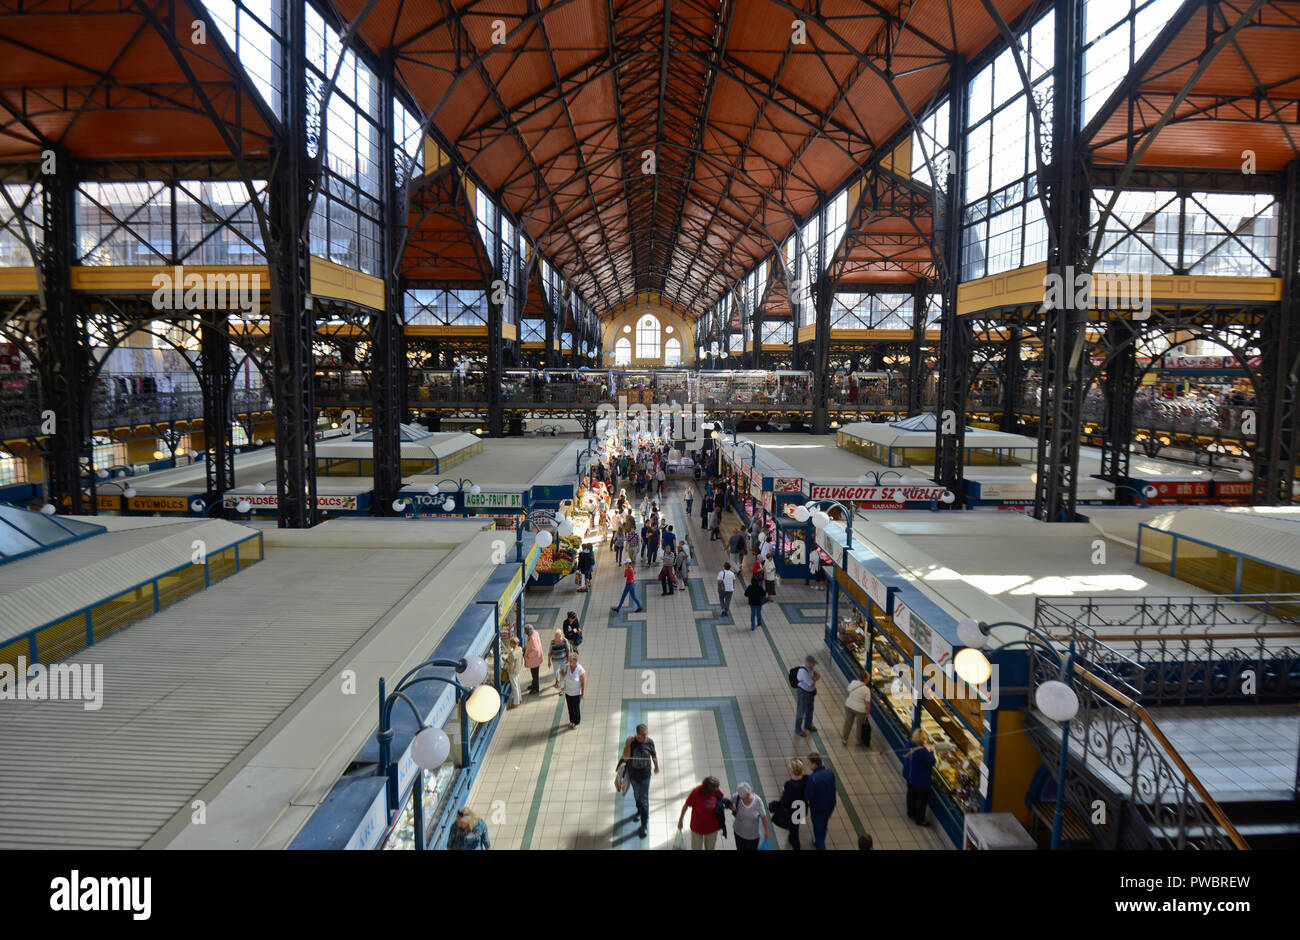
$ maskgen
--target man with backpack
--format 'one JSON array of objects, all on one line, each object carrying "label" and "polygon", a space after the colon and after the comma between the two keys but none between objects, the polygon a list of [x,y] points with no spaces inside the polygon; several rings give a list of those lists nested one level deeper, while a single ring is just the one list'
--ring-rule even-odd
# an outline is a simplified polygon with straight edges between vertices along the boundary
[{"label": "man with backpack", "polygon": [[791,687],[795,689],[797,698],[795,728],[796,735],[807,737],[808,732],[817,730],[812,723],[817,682],[821,676],[815,668],[817,661],[814,656],[808,654],[803,665],[790,669],[789,680]]},{"label": "man with backpack", "polygon": [[625,766],[629,788],[633,794],[640,821],[639,836],[643,838],[647,836],[649,817],[649,787],[652,775],[660,772],[654,741],[648,737],[648,727],[644,724],[638,724],[633,735],[627,738],[618,766]]}]

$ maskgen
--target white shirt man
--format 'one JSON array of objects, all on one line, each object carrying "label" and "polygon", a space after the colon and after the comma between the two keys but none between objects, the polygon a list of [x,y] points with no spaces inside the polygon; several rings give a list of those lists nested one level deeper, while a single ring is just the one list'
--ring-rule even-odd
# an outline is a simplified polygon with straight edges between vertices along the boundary
[{"label": "white shirt man", "polygon": [[730,601],[735,588],[736,577],[729,562],[719,572],[717,580],[721,613],[720,616],[724,617],[729,616]]}]

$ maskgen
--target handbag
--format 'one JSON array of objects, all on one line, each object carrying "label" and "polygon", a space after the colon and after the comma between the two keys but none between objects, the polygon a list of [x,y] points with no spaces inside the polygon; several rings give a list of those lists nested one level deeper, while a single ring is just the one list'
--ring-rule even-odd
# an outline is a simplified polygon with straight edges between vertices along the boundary
[{"label": "handbag", "polygon": [[674,838],[671,846],[673,850],[685,850],[685,846],[684,835],[681,829],[678,829]]},{"label": "handbag", "polygon": [[620,762],[616,771],[614,785],[617,792],[621,793],[628,785],[628,771],[626,762]]}]

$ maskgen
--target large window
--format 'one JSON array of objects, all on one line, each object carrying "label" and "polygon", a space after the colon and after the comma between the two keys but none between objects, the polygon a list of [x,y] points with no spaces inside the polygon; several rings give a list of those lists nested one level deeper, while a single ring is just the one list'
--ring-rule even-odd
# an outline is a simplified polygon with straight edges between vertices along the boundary
[{"label": "large window", "polygon": [[[1012,50],[1008,48],[975,75],[969,85],[967,132],[967,165],[964,194],[962,280],[974,279],[1037,263],[1046,259],[1047,235],[1037,188],[1034,128],[1030,104]],[[1050,139],[1052,76],[1054,60],[1054,12],[1049,11],[1021,36],[1022,57],[1033,91],[1044,117],[1044,142]]]},{"label": "large window", "polygon": [[679,366],[682,360],[681,351],[682,349],[680,341],[675,337],[671,337],[665,342],[664,363],[667,366]]},{"label": "large window", "polygon": [[1183,0],[1084,0],[1084,81],[1082,121],[1085,125],[1093,118],[1180,6]]},{"label": "large window", "polygon": [[312,254],[366,274],[379,275],[381,267],[381,165],[381,130],[375,116],[382,114],[378,76],[351,51],[342,51],[338,36],[310,4],[306,5],[306,39],[309,151],[314,153],[320,145],[321,106],[325,87],[341,54],[344,60],[328,104],[325,177],[314,205],[310,227]]},{"label": "large window", "polygon": [[912,176],[920,182],[927,183],[933,187],[946,189],[946,175],[950,172],[948,148],[949,104],[945,102],[921,120],[912,137]]},{"label": "large window", "polygon": [[652,359],[657,361],[660,357],[660,322],[654,315],[646,314],[639,319],[636,326],[636,358],[643,360]]},{"label": "large window", "polygon": [[911,293],[884,293],[878,294],[856,293],[837,293],[832,303],[831,316],[831,329],[913,329],[914,299]]},{"label": "large window", "polygon": [[26,267],[35,265],[22,230],[26,228],[26,238],[30,239],[39,247],[44,242],[42,188],[40,181],[27,184],[5,184],[5,199],[0,199],[0,267]]},{"label": "large window", "polygon": [[282,4],[276,0],[204,0],[204,5],[229,46],[234,52],[257,90],[277,114],[283,115],[281,74],[282,46],[280,36],[282,32],[281,15]]},{"label": "large window", "polygon": [[615,361],[615,366],[629,366],[632,360],[632,344],[627,338],[619,338],[615,343],[614,347]]},{"label": "large window", "polygon": [[[1173,191],[1123,191],[1108,219],[1094,271],[1161,274],[1184,272],[1195,275],[1268,277],[1275,275],[1278,253],[1278,203],[1272,195],[1195,192],[1181,196]],[[1093,192],[1092,221],[1094,231],[1099,214],[1112,197],[1112,190],[1097,190]]]},{"label": "large window", "polygon": [[405,293],[405,304],[404,317],[406,325],[475,326],[487,326],[487,295],[483,290],[408,289]]}]

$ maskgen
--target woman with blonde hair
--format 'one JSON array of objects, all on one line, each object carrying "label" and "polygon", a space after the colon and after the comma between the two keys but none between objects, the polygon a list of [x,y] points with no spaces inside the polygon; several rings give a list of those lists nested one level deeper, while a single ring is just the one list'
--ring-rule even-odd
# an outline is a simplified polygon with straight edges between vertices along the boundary
[{"label": "woman with blonde hair", "polygon": [[487,850],[491,849],[488,831],[485,823],[468,807],[461,807],[457,813],[457,819],[450,832],[447,846],[448,850]]},{"label": "woman with blonde hair", "polygon": [[789,842],[791,850],[800,851],[800,824],[810,817],[805,797],[806,778],[804,762],[798,758],[791,758],[788,763],[790,778],[785,783],[780,798],[769,805],[774,825],[790,832]]},{"label": "woman with blonde hair", "polygon": [[923,730],[918,727],[911,736],[912,746],[903,757],[903,775],[907,785],[906,806],[908,818],[922,826],[929,826],[926,815],[932,782],[932,771],[936,763],[933,744]]}]

